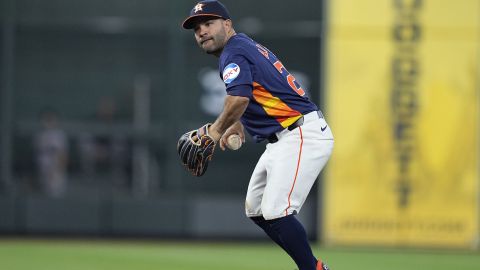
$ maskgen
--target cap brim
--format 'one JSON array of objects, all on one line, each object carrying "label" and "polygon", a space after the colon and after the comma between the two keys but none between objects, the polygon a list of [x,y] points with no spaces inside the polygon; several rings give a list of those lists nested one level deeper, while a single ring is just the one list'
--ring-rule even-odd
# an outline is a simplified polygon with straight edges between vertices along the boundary
[{"label": "cap brim", "polygon": [[215,14],[209,14],[203,13],[205,14],[199,14],[190,16],[183,21],[182,26],[185,29],[193,29],[194,27],[194,23],[196,18],[201,17],[213,17],[225,19],[223,17]]}]

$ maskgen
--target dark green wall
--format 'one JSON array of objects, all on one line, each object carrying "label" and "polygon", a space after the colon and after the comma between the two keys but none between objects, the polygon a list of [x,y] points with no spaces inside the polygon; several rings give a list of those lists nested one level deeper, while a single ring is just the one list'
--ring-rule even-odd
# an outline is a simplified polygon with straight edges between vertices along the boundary
[{"label": "dark green wall", "polygon": [[[196,218],[190,210],[193,196],[206,196],[211,199],[220,196],[235,196],[230,204],[239,206],[240,211],[234,216],[243,217],[242,202],[251,173],[265,145],[249,142],[238,152],[217,152],[206,176],[200,179],[193,178],[180,166],[175,149],[176,141],[180,134],[214,120],[214,116],[203,111],[199,103],[203,91],[198,76],[200,70],[207,68],[217,70],[217,58],[205,54],[196,46],[192,32],[183,30],[180,25],[196,1],[144,0],[140,1],[120,0],[97,1],[51,0],[47,1],[25,0],[2,0],[14,4],[15,26],[12,72],[13,89],[12,106],[13,130],[1,130],[12,134],[12,187],[0,186],[0,233],[54,233],[179,235],[201,234],[204,225],[186,225]],[[313,100],[321,104],[320,64],[322,21],[322,1],[313,0],[297,2],[268,0],[250,1],[223,0],[230,11],[237,31],[246,33],[276,53],[290,71],[299,71],[308,76],[310,83],[309,91]],[[118,187],[110,175],[90,177],[84,175],[79,167],[79,141],[83,133],[111,136],[124,133],[130,145],[140,142],[146,144],[157,171],[149,184],[149,192],[140,196],[132,189],[132,179],[127,180],[125,185]],[[59,199],[48,198],[39,188],[34,159],[33,136],[39,129],[38,114],[47,108],[57,111],[69,139],[68,192]],[[145,131],[132,129],[133,113],[133,92],[135,81],[140,77],[150,78],[151,127]],[[105,96],[115,100],[119,111],[113,124],[105,125],[94,118],[98,104]],[[0,37],[0,50],[5,46],[5,36]],[[169,216],[169,222],[151,216]],[[4,33],[6,26],[2,16],[1,26]],[[315,209],[315,203],[311,203],[310,209]]]}]

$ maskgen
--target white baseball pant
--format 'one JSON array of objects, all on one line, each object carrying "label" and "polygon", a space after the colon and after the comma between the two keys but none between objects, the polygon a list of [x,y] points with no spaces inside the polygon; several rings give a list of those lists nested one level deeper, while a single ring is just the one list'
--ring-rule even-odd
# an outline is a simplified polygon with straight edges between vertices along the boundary
[{"label": "white baseball pant", "polygon": [[285,129],[277,133],[278,141],[274,143],[268,143],[254,170],[249,183],[245,205],[247,217],[263,216],[267,220],[275,219],[299,212],[320,172],[326,164],[332,153],[334,142],[332,133],[324,118],[320,118],[316,111],[305,115],[303,125],[292,130]]}]

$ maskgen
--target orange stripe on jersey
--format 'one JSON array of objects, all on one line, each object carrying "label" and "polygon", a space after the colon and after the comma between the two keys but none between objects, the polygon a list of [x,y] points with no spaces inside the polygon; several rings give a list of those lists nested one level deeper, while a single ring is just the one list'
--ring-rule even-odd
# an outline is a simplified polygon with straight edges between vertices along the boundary
[{"label": "orange stripe on jersey", "polygon": [[260,104],[268,115],[276,119],[282,127],[286,128],[292,124],[299,119],[302,115],[301,113],[291,108],[281,100],[277,97],[274,97],[271,93],[258,83],[253,82],[254,89],[253,90],[253,96],[256,102]]}]

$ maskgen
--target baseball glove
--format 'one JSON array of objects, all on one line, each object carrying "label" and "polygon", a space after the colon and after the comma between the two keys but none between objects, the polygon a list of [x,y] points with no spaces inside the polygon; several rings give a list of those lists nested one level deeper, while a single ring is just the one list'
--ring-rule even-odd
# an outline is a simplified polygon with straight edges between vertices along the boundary
[{"label": "baseball glove", "polygon": [[182,163],[186,168],[189,171],[195,176],[202,176],[206,172],[209,163],[212,158],[215,149],[216,143],[214,139],[208,134],[208,128],[212,125],[209,123],[196,130],[192,130],[182,135],[178,141],[177,145],[177,149]]}]

